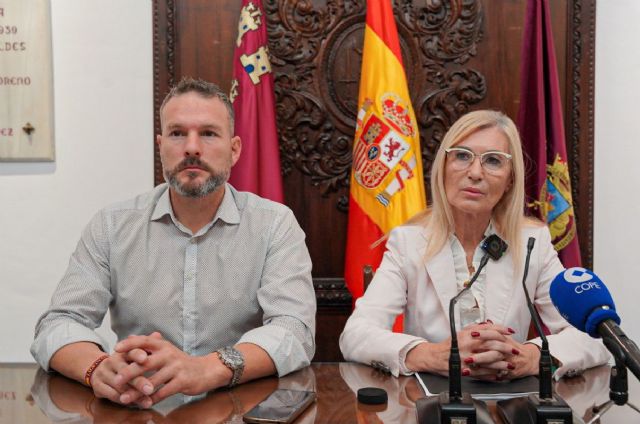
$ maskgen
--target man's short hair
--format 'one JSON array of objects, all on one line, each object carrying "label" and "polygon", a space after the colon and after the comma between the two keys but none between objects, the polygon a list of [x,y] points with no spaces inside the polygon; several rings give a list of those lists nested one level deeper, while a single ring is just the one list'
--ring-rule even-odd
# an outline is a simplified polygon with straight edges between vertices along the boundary
[{"label": "man's short hair", "polygon": [[162,112],[168,101],[174,97],[191,92],[194,92],[205,98],[217,98],[224,104],[228,112],[230,129],[232,136],[234,133],[234,112],[233,107],[227,95],[222,91],[218,85],[201,79],[196,79],[189,77],[183,77],[175,86],[174,85],[164,99],[159,110],[160,118],[162,121]]}]

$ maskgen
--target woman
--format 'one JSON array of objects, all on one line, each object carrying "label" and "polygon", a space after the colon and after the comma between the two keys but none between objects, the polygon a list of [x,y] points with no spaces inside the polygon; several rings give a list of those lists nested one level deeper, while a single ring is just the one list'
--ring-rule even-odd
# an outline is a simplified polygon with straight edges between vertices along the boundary
[{"label": "woman", "polygon": [[[345,358],[387,369],[394,375],[423,371],[447,375],[450,343],[449,300],[458,293],[478,267],[482,256],[481,241],[490,234],[496,234],[509,244],[506,253],[497,261],[490,261],[467,293],[457,304],[458,341],[463,365],[462,374],[485,380],[509,379],[538,374],[540,339],[526,340],[530,319],[521,283],[526,253],[525,245],[529,237],[535,238],[526,285],[543,321],[552,334],[548,337],[551,353],[557,362],[556,378],[607,362],[609,356],[602,344],[570,326],[557,312],[549,297],[549,283],[563,268],[553,247],[548,227],[524,216],[524,165],[519,135],[512,121],[502,113],[484,110],[469,113],[459,119],[447,133],[433,162],[431,207],[390,233],[384,258],[364,296],[358,300],[340,338],[340,347]],[[398,314],[404,314],[404,335],[390,331]]]}]

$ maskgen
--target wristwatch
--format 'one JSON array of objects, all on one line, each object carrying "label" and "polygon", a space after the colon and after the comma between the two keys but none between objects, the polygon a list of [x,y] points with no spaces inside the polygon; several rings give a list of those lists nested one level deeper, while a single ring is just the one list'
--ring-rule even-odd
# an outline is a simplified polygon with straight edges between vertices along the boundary
[{"label": "wristwatch", "polygon": [[240,380],[243,373],[245,364],[243,354],[232,346],[226,346],[216,351],[222,363],[226,366],[232,371],[233,375],[230,383],[227,387],[232,387],[238,384]]}]

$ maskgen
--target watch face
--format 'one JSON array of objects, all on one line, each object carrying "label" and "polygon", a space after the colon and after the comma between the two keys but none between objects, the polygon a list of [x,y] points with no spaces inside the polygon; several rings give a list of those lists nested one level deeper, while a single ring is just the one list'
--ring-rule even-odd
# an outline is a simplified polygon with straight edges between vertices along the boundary
[{"label": "watch face", "polygon": [[244,364],[244,360],[241,353],[234,348],[226,347],[219,351],[222,361],[226,363],[230,367],[235,368],[239,368]]},{"label": "watch face", "polygon": [[236,367],[240,366],[242,363],[242,357],[237,354],[237,352],[233,351],[231,351],[229,356],[228,358],[231,363],[232,364]]}]

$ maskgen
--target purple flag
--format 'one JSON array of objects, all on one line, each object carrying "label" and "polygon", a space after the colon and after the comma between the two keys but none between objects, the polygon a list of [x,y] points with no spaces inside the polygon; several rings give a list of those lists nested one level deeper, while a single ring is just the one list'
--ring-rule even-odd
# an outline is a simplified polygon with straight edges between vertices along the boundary
[{"label": "purple flag", "polygon": [[231,171],[230,183],[239,190],[252,192],[266,198],[279,202],[284,201],[280,169],[279,146],[275,122],[274,82],[268,55],[266,20],[261,0],[244,0],[240,14],[234,59],[233,77],[230,96],[235,111],[235,134],[241,138],[242,148],[240,159]]},{"label": "purple flag", "polygon": [[580,266],[581,262],[572,198],[571,185],[568,166],[560,91],[548,0],[528,0],[522,54],[521,96],[518,123],[525,152],[532,161],[534,169],[527,173],[526,187],[527,195],[527,205],[532,215],[537,216],[549,225],[554,245],[565,267]]}]

